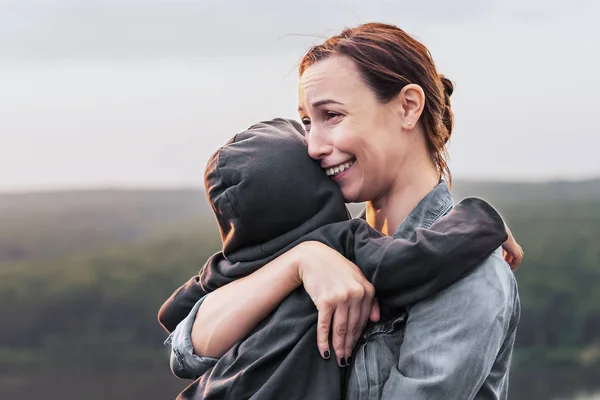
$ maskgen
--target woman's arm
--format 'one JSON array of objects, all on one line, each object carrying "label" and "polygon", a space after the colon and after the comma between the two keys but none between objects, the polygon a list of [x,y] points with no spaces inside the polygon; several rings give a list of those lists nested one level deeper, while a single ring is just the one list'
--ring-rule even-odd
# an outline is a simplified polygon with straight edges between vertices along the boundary
[{"label": "woman's arm", "polygon": [[[308,258],[314,259],[314,255],[307,254],[305,244],[300,244],[250,275],[226,285],[208,294],[198,311],[192,329],[192,341],[195,354],[207,357],[220,357],[236,343],[245,337],[294,290],[304,284],[319,311],[320,319],[319,329],[328,333],[332,318],[347,319],[348,313],[363,309],[367,319],[371,312],[374,289],[355,266],[335,251],[320,262],[326,262],[332,258],[337,259],[330,268],[325,268],[323,273],[312,273],[305,275]],[[327,358],[328,343],[324,342],[322,354]],[[343,343],[338,347],[343,350]]]},{"label": "woman's arm", "polygon": [[192,329],[192,341],[195,353],[202,356],[219,358],[235,344],[244,337],[294,290],[301,285],[297,269],[298,263],[294,257],[295,253],[290,251],[248,276],[226,285],[207,295],[196,316]]},{"label": "woman's arm", "polygon": [[381,305],[396,315],[399,309],[415,303],[431,296],[454,283],[477,267],[510,238],[501,215],[488,203],[478,198],[466,198],[456,205],[450,213],[440,218],[428,229],[418,228],[410,239],[394,239],[390,237],[374,237],[373,230],[365,223],[356,227],[353,233],[354,244],[352,261],[359,265],[364,275],[375,287]]}]

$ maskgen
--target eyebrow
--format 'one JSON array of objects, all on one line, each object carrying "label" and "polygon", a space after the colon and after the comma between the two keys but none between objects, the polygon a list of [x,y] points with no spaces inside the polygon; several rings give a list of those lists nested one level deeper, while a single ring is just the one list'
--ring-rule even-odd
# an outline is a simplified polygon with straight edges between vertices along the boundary
[{"label": "eyebrow", "polygon": [[[343,103],[330,99],[322,99],[324,100],[320,100],[313,103],[310,105],[314,108],[317,108],[324,105],[330,104],[334,104],[343,105]],[[303,111],[303,109],[300,105],[298,108],[298,111]]]}]

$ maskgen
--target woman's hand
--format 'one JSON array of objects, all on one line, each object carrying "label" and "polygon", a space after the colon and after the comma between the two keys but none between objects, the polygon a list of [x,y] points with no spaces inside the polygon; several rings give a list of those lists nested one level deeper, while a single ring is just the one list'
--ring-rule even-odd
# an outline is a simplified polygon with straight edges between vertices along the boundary
[{"label": "woman's hand", "polygon": [[503,248],[503,253],[506,261],[510,266],[513,271],[518,268],[523,258],[524,254],[522,247],[517,243],[508,226],[505,223],[505,228],[509,238],[502,246]]},{"label": "woman's hand", "polygon": [[364,277],[359,268],[336,251],[319,242],[310,241],[302,243],[294,248],[299,260],[298,272],[305,289],[313,301],[318,311],[317,334],[317,346],[322,356],[326,359],[330,357],[329,335],[332,328],[332,343],[340,366],[350,365],[352,351],[369,319],[375,322],[379,319],[379,306],[374,298],[375,290],[372,284]]}]

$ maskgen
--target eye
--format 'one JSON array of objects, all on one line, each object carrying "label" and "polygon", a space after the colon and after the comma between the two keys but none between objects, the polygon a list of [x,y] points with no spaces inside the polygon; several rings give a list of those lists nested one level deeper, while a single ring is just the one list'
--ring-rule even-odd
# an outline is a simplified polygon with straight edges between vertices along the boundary
[{"label": "eye", "polygon": [[327,112],[326,113],[326,120],[332,122],[336,122],[343,117],[343,114],[338,113],[333,111],[329,111]]},{"label": "eye", "polygon": [[304,126],[306,132],[308,133],[310,130],[311,122],[310,118],[304,117],[306,118],[302,118],[302,123]]}]

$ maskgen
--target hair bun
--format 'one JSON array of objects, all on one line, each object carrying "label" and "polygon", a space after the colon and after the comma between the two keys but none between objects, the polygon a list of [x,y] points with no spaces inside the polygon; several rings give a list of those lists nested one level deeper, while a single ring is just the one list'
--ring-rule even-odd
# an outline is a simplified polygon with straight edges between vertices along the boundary
[{"label": "hair bun", "polygon": [[449,97],[453,94],[454,88],[453,83],[447,78],[443,75],[440,74],[440,78],[443,85],[445,94]]}]

